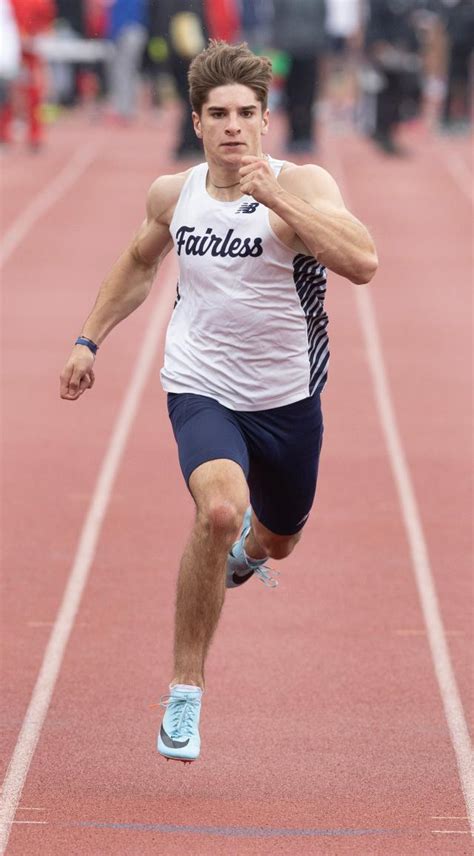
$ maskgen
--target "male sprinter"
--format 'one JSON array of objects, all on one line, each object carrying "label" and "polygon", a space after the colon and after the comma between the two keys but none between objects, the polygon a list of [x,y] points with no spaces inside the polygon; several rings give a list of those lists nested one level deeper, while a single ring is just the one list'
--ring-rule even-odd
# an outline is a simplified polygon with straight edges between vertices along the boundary
[{"label": "male sprinter", "polygon": [[254,55],[246,46],[212,41],[190,66],[189,81],[195,133],[203,141],[205,162],[178,174],[161,176],[150,186],[146,219],[106,279],[61,376],[61,396],[74,401],[93,385],[95,353],[113,327],[139,306],[148,295],[161,260],[174,244],[179,263],[179,284],[176,303],[167,332],[162,378],[183,474],[196,506],[195,520],[179,569],[175,623],[174,670],[157,748],[165,757],[193,761],[200,753],[199,723],[205,659],[223,606],[225,587],[237,587],[254,575],[274,585],[265,565],[267,558],[282,559],[297,545],[314,500],[322,431],[320,397],[326,378],[329,355],[325,307],[326,267],[355,283],[369,282],[378,266],[375,248],[367,229],[346,209],[335,181],[324,169],[312,164],[299,166],[263,155],[262,140],[268,129],[267,96],[272,74],[269,59]]}]

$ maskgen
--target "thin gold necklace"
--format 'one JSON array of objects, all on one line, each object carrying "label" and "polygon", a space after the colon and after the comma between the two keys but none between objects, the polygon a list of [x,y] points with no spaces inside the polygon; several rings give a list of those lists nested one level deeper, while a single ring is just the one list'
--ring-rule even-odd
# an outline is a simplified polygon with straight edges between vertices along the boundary
[{"label": "thin gold necklace", "polygon": [[211,184],[217,189],[225,189],[229,188],[234,187],[240,184],[240,181],[230,185],[223,186],[215,185],[215,184],[211,179]]}]

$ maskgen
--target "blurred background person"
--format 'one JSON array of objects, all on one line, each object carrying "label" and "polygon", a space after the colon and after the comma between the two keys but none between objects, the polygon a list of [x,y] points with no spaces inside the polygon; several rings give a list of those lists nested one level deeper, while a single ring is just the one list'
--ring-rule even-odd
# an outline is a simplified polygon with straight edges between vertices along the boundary
[{"label": "blurred background person", "polygon": [[86,33],[88,38],[104,38],[106,34],[108,26],[108,13],[110,6],[109,0],[85,0],[85,21]]},{"label": "blurred background person", "polygon": [[165,40],[167,45],[167,66],[172,76],[182,111],[174,153],[175,158],[179,160],[195,159],[203,156],[202,144],[195,134],[189,100],[187,75],[191,61],[206,45],[209,38],[219,39],[232,43],[239,39],[241,25],[238,0],[160,0],[151,4],[151,20],[150,29],[152,38]]},{"label": "blurred background person", "polygon": [[321,75],[322,61],[327,39],[326,30],[326,0],[273,0],[274,12],[272,41],[273,47],[286,53],[289,58],[289,70],[285,81],[284,102],[288,123],[287,150],[291,153],[310,153],[315,147],[315,112],[316,102],[319,96],[319,83]]},{"label": "blurred background person", "polygon": [[[108,28],[108,20],[109,0],[85,0],[84,5],[84,34],[87,39],[96,40],[102,40],[106,39]],[[88,64],[86,68],[89,81],[92,76],[92,82],[89,86],[89,91],[98,101],[105,98],[108,94],[108,88],[109,84],[107,70],[107,61],[104,57]]]},{"label": "blurred background person", "polygon": [[[204,11],[210,38],[225,41],[229,43],[234,43],[240,39],[241,31],[241,13],[242,11],[241,0],[204,0]],[[253,0],[254,7],[258,7],[261,0]]]},{"label": "blurred background person", "polygon": [[188,95],[187,73],[192,59],[205,47],[209,34],[205,13],[204,0],[162,0],[152,4],[150,29],[152,38],[164,40],[167,46],[167,66],[174,82],[175,89],[182,111],[174,153],[175,159],[194,159],[202,156],[202,147],[194,132]]},{"label": "blurred background person", "polygon": [[421,45],[416,23],[417,0],[369,0],[365,40],[366,55],[379,80],[374,92],[375,100],[375,113],[371,136],[378,147],[388,155],[404,155],[405,151],[396,140],[396,132],[399,125],[404,119],[411,118],[419,107],[421,99]]},{"label": "blurred background person", "polygon": [[38,47],[47,60],[50,71],[50,79],[47,116],[50,121],[58,117],[61,107],[88,106],[91,116],[97,116],[99,99],[107,93],[107,64],[112,52],[111,42],[106,39],[110,0],[56,0],[57,15],[53,31],[39,40]]},{"label": "blurred background person", "polygon": [[17,25],[9,0],[0,0],[0,144],[6,144],[10,143],[11,105],[11,89],[13,81],[18,77],[20,70],[20,39]]},{"label": "blurred background person", "polygon": [[149,30],[149,0],[112,0],[108,12],[107,36],[114,44],[115,49],[109,64],[111,109],[110,118],[118,124],[126,125],[134,118],[137,106],[139,77],[144,49],[147,42]]},{"label": "blurred background person", "polygon": [[358,54],[362,45],[362,6],[363,0],[326,0],[327,10],[326,26],[328,38],[328,49],[326,65],[326,95],[331,106],[331,117],[337,123],[345,123],[353,121],[357,94],[357,79],[356,75],[358,58]]},{"label": "blurred background person", "polygon": [[447,54],[446,85],[444,101],[442,108],[441,122],[443,129],[453,131],[468,130],[472,122],[472,59],[474,44],[474,0],[441,0],[441,16],[444,21],[447,39]]},{"label": "blurred background person", "polygon": [[[80,66],[76,63],[64,61],[54,61],[50,64],[54,80],[53,85],[55,96],[55,102],[61,106],[72,107],[80,102]],[[85,0],[55,0],[56,5],[55,38],[66,41],[83,37],[85,30]]]},{"label": "blurred background person", "polygon": [[272,0],[240,0],[240,20],[241,37],[248,42],[250,48],[254,51],[261,53],[266,51],[271,42],[273,11],[273,7]]},{"label": "blurred background person", "polygon": [[53,0],[9,0],[14,13],[21,41],[21,66],[19,75],[9,88],[7,97],[2,110],[2,132],[4,139],[10,139],[13,114],[19,108],[26,123],[26,137],[31,151],[39,151],[44,138],[44,130],[41,112],[43,100],[46,92],[46,65],[35,48],[34,37],[50,28],[56,15],[56,8]]}]

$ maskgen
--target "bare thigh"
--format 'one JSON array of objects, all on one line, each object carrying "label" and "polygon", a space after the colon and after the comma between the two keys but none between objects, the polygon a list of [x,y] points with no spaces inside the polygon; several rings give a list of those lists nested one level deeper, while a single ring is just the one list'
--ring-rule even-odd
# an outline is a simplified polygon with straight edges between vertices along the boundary
[{"label": "bare thigh", "polygon": [[215,531],[223,531],[233,538],[237,537],[249,501],[247,482],[242,468],[233,461],[226,459],[217,459],[202,464],[193,471],[189,480],[189,488],[195,502],[198,521]]}]

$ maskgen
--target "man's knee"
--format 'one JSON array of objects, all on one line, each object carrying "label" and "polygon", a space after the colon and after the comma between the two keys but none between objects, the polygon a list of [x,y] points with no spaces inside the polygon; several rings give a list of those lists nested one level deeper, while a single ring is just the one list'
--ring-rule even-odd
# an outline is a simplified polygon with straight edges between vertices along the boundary
[{"label": "man's knee", "polygon": [[248,491],[244,475],[239,465],[229,460],[208,461],[193,472],[189,482],[189,486],[197,507],[197,523],[205,528],[205,535],[215,540],[231,542],[237,539],[248,502]]},{"label": "man's knee", "polygon": [[213,498],[205,506],[198,511],[198,518],[205,527],[209,536],[221,540],[223,539],[231,543],[236,540],[240,531],[245,508],[238,502],[231,499]]}]

